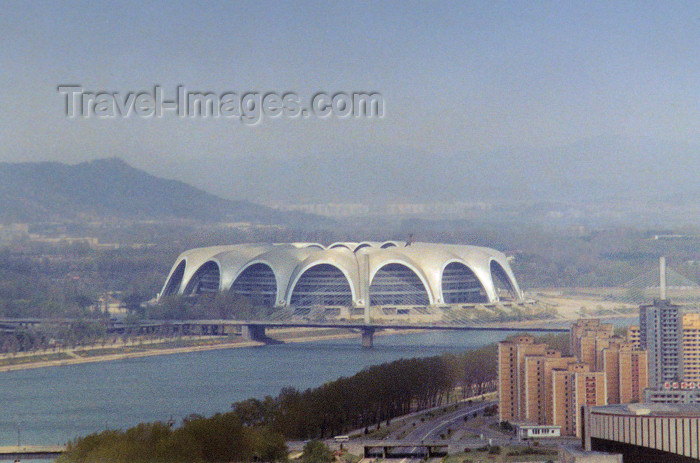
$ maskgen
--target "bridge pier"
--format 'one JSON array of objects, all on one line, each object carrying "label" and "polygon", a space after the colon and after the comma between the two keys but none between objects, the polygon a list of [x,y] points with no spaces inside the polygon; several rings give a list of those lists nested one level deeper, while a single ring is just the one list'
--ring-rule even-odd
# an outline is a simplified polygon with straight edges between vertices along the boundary
[{"label": "bridge pier", "polygon": [[249,341],[267,342],[268,339],[265,333],[265,325],[256,325],[252,324],[250,325],[241,325],[241,333],[244,339],[251,340]]},{"label": "bridge pier", "polygon": [[372,348],[373,346],[373,337],[375,330],[375,328],[363,328],[362,331],[362,347],[365,348]]}]

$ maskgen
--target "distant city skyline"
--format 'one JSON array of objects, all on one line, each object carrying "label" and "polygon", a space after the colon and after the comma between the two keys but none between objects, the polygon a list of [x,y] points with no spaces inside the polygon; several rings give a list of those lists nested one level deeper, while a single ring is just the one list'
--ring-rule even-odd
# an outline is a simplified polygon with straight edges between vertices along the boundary
[{"label": "distant city skyline", "polygon": [[[700,143],[700,94],[696,80],[700,72],[700,6],[695,2],[517,2],[501,4],[478,2],[407,3],[377,2],[348,5],[307,2],[282,5],[273,2],[193,3],[175,6],[164,2],[124,2],[117,11],[105,3],[6,2],[0,22],[0,35],[6,45],[0,52],[0,161],[46,161],[77,162],[116,156],[157,175],[179,179],[228,198],[274,201],[285,195],[273,186],[252,190],[247,186],[280,160],[310,172],[311,191],[300,199],[328,201],[322,179],[363,168],[346,164],[346,160],[367,157],[409,158],[418,170],[425,170],[435,159],[450,156],[463,160],[456,174],[468,175],[473,158],[493,158],[493,165],[506,165],[515,157],[544,172],[538,153],[563,150],[562,161],[543,176],[555,183],[570,183],[569,159],[585,166],[622,163],[626,185],[633,182],[636,146],[651,145],[664,147],[641,154],[642,174],[652,171],[657,160],[682,183],[697,179],[697,154]],[[385,116],[380,119],[274,119],[249,127],[223,119],[70,119],[65,116],[59,85],[75,85],[123,94],[161,86],[170,92],[178,86],[215,92],[295,92],[305,97],[321,92],[380,92],[386,101]],[[331,166],[317,172],[309,163],[316,158]],[[370,193],[370,199],[388,194],[381,186]],[[584,173],[589,181],[599,175],[595,168]],[[622,153],[615,140],[631,141]],[[348,185],[333,194],[343,197],[350,193]],[[235,175],[243,167],[250,177]],[[401,182],[413,180],[399,171]]]}]

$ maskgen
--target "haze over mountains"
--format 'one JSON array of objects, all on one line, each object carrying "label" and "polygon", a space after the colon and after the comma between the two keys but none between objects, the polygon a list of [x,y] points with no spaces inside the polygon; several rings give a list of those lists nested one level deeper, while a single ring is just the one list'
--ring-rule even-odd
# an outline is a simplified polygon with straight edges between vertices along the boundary
[{"label": "haze over mountains", "polygon": [[286,223],[301,217],[311,220],[319,219],[305,215],[278,211],[246,201],[235,201],[221,198],[179,181],[163,179],[132,167],[122,160],[111,158],[71,165],[53,162],[27,163],[0,163],[0,222],[37,222],[71,220],[129,219],[136,220],[173,219],[188,219],[225,222],[246,221],[257,223]]},{"label": "haze over mountains", "polygon": [[504,149],[497,152],[449,154],[431,157],[418,153],[352,149],[341,155],[310,155],[297,159],[275,157],[226,159],[212,157],[153,166],[147,170],[186,181],[167,180],[135,168],[115,157],[72,165],[53,162],[25,163],[0,163],[0,221],[7,223],[67,220],[99,220],[107,218],[143,220],[188,219],[216,222],[247,222],[273,224],[320,223],[325,219],[297,213],[285,212],[258,204],[349,203],[381,204],[392,202],[422,202],[489,201],[497,203],[546,202],[576,203],[603,209],[613,201],[643,206],[651,202],[682,208],[683,222],[694,222],[700,206],[700,148],[694,145],[615,138],[601,138],[554,149]]},{"label": "haze over mountains", "polygon": [[217,158],[184,160],[167,167],[169,176],[205,183],[208,190],[223,197],[254,199],[263,202],[380,202],[395,201],[418,202],[455,201],[566,201],[592,203],[607,201],[645,201],[650,200],[700,202],[700,146],[650,140],[603,137],[556,148],[540,149],[522,147],[506,148],[491,152],[443,154],[437,156],[379,148],[350,149],[345,153],[313,154],[300,158],[281,158],[272,154],[268,157]]}]

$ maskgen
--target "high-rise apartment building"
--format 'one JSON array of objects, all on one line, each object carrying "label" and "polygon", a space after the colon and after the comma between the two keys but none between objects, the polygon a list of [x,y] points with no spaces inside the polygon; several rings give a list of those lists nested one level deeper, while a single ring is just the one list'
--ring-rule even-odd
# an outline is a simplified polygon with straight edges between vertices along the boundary
[{"label": "high-rise apartment building", "polygon": [[617,339],[606,339],[607,342],[599,344],[600,350],[598,357],[598,362],[596,366],[596,371],[601,371],[606,373],[607,401],[612,404],[620,403],[620,372],[621,368],[620,355],[620,349],[623,343]]},{"label": "high-rise apartment building", "polygon": [[626,338],[627,342],[631,344],[634,349],[641,349],[640,342],[640,330],[639,326],[632,325],[627,328]]},{"label": "high-rise apartment building", "polygon": [[680,318],[680,327],[679,331],[680,337],[679,351],[680,369],[680,378],[686,382],[700,382],[700,313],[685,313]]},{"label": "high-rise apartment building", "polygon": [[[526,422],[541,424],[552,424],[562,426],[562,431],[572,435],[576,433],[576,411],[579,404],[587,403],[585,399],[585,382],[582,375],[577,376],[573,373],[591,373],[588,365],[580,363],[573,357],[562,357],[560,352],[548,348],[546,344],[536,344],[533,337],[524,335],[500,342],[498,355],[499,361],[498,369],[499,375],[499,416],[501,421]],[[604,374],[603,384],[598,386],[600,391],[604,390]],[[596,401],[597,404],[608,403]]]},{"label": "high-rise apartment building", "polygon": [[642,402],[644,398],[644,391],[648,386],[648,365],[647,352],[636,348],[631,344],[627,343],[620,346],[619,351],[619,400],[616,402],[608,402],[622,404]]},{"label": "high-rise apartment building", "polygon": [[606,372],[606,383],[607,399],[609,404],[624,403],[642,400],[644,388],[648,387],[648,377],[646,352],[635,347],[634,340],[636,336],[634,327],[628,330],[625,338],[614,335],[614,325],[601,323],[599,319],[577,320],[572,326],[570,331],[572,348],[575,356],[582,363],[589,365],[591,371]]},{"label": "high-rise apartment building", "polygon": [[655,300],[654,304],[640,306],[640,347],[648,352],[649,387],[657,389],[666,381],[677,381],[681,378],[679,348],[681,324],[679,318],[679,306],[672,304],[666,299]]},{"label": "high-rise apartment building", "polygon": [[546,355],[534,355],[524,357],[524,400],[520,412],[519,421],[527,421],[535,423],[542,423],[544,418],[545,410],[543,409],[545,388],[544,373],[544,367]]},{"label": "high-rise apartment building", "polygon": [[525,360],[527,356],[545,356],[548,347],[544,344],[535,344],[532,336],[523,335],[499,343],[498,352],[499,405],[499,417],[501,421],[520,421],[525,420],[526,386],[526,371],[532,368],[532,363],[527,370]]},{"label": "high-rise apartment building", "polygon": [[551,423],[552,407],[552,380],[552,371],[559,369],[565,369],[571,364],[578,363],[574,357],[562,357],[561,353],[555,350],[547,348],[544,355],[527,355],[524,360],[524,380],[525,395],[520,420],[540,424]]},{"label": "high-rise apartment building", "polygon": [[554,370],[552,379],[553,385],[553,420],[552,424],[561,426],[561,435],[580,436],[581,422],[580,423],[581,407],[585,405],[607,405],[606,377],[604,372],[591,372],[587,364],[576,363],[568,366],[567,370]]},{"label": "high-rise apartment building", "polygon": [[541,424],[553,424],[554,422],[555,407],[556,403],[553,399],[554,395],[554,384],[553,380],[555,371],[568,370],[570,366],[578,364],[577,359],[573,357],[563,356],[557,351],[557,355],[548,357],[545,362],[544,374],[545,378],[545,399],[543,405],[545,412],[545,420]]},{"label": "high-rise apartment building", "polygon": [[602,324],[600,319],[579,319],[570,327],[570,335],[571,351],[573,355],[583,363],[587,364],[593,371],[598,363],[597,353],[601,350],[597,345],[601,339],[606,339],[612,337],[614,333],[614,327],[610,324]]},{"label": "high-rise apartment building", "polygon": [[596,371],[606,372],[608,403],[612,404],[638,402],[643,399],[643,390],[648,387],[647,352],[638,349],[621,337],[615,336],[599,343],[598,363]]},{"label": "high-rise apartment building", "polygon": [[635,349],[625,338],[614,336],[612,325],[601,324],[599,320],[580,320],[572,326],[571,346],[578,355],[567,357],[543,344],[536,343],[532,336],[521,335],[499,343],[498,355],[499,393],[499,415],[501,421],[522,422],[544,425],[561,426],[562,435],[577,435],[580,430],[579,415],[582,405],[598,405],[639,401],[647,384],[646,352]]}]

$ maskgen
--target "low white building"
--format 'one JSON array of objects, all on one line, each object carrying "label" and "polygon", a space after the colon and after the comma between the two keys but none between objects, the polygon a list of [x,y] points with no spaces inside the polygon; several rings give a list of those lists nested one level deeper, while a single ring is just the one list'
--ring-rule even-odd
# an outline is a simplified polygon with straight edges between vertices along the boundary
[{"label": "low white building", "polygon": [[515,433],[518,440],[546,438],[553,437],[561,437],[561,426],[551,425],[542,425],[534,423],[519,423],[517,422],[512,424],[515,429]]}]

